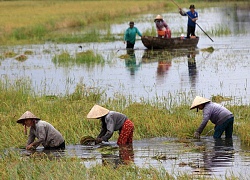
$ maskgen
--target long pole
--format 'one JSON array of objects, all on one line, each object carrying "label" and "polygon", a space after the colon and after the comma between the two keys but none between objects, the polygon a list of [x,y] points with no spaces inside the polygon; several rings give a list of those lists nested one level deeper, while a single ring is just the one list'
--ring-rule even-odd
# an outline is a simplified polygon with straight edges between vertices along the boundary
[{"label": "long pole", "polygon": [[[214,42],[212,38],[202,29],[198,23],[195,22],[195,24],[197,24],[197,25],[204,33],[212,42]],[[181,10],[183,9],[181,8],[180,8],[178,4],[173,0],[170,0]],[[187,13],[188,19],[189,17],[192,21],[192,19]]]}]

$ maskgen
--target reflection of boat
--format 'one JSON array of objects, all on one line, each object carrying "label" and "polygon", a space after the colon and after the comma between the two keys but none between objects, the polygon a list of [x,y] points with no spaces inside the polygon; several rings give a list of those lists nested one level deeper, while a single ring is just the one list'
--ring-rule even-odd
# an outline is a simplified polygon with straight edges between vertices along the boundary
[{"label": "reflection of boat", "polygon": [[199,40],[199,37],[187,39],[182,39],[178,37],[176,38],[168,38],[170,39],[157,37],[149,36],[142,36],[141,38],[143,45],[149,49],[170,49],[187,48],[196,48],[197,45]]}]

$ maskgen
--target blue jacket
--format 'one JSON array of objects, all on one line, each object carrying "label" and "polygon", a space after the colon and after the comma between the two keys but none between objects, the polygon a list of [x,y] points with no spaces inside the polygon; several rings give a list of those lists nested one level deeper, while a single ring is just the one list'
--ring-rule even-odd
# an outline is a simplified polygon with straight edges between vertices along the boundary
[{"label": "blue jacket", "polygon": [[188,15],[189,16],[188,19],[188,26],[196,26],[196,23],[193,21],[191,20],[194,18],[198,18],[198,12],[194,11],[194,13],[193,13],[190,11],[187,12],[183,15],[186,16]]}]

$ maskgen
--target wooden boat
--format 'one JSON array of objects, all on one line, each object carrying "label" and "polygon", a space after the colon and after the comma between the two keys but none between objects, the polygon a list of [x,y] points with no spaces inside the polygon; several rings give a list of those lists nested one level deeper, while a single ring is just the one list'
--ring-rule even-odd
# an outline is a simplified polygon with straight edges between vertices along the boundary
[{"label": "wooden boat", "polygon": [[172,38],[168,38],[170,39],[165,38],[149,36],[142,36],[141,38],[142,42],[146,48],[151,49],[171,49],[188,48],[196,48],[199,40],[199,37],[187,39],[181,39],[180,37]]}]

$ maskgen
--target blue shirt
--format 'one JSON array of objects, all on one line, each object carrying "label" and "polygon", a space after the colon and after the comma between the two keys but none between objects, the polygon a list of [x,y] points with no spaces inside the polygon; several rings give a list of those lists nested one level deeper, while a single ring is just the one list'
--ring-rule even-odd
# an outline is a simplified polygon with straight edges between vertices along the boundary
[{"label": "blue shirt", "polygon": [[189,12],[186,12],[185,16],[189,15],[187,16],[189,16],[188,19],[188,26],[196,26],[196,23],[193,21],[191,20],[194,18],[198,18],[198,14],[195,10],[193,14],[191,11],[187,11]]}]

